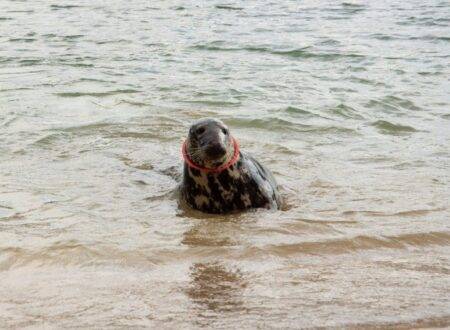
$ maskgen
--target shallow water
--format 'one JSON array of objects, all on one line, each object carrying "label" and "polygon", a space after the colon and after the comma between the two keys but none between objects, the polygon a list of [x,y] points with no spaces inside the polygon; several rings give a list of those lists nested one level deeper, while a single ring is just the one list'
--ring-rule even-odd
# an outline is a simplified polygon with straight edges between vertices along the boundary
[{"label": "shallow water", "polygon": [[[450,326],[450,162],[449,3],[445,1],[278,1],[207,1],[37,1],[27,2],[2,0],[0,6],[0,326],[4,327],[119,327],[212,328],[389,327],[398,328]],[[180,147],[190,123],[204,116],[223,118],[245,149],[273,170],[286,201],[285,211],[259,211],[227,216],[207,216],[178,207],[175,191],[181,167]]]}]

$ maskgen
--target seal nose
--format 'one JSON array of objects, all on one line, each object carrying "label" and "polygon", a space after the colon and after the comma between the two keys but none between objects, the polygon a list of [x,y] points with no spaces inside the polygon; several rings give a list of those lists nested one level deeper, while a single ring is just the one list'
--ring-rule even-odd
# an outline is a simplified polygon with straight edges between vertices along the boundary
[{"label": "seal nose", "polygon": [[214,158],[218,158],[224,156],[226,152],[226,150],[224,146],[220,143],[214,143],[209,146],[208,147],[205,151],[208,157]]}]

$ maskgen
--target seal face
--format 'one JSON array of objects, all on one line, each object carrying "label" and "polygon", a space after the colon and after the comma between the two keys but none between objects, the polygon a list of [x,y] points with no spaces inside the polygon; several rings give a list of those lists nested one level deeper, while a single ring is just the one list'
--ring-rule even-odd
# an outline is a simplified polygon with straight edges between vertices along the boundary
[{"label": "seal face", "polygon": [[185,160],[183,175],[183,181],[181,187],[182,196],[190,207],[208,213],[226,213],[253,208],[280,208],[281,198],[278,192],[276,182],[271,172],[251,156],[240,151],[237,141],[230,135],[228,127],[221,121],[214,119],[203,119],[191,125],[187,139],[183,146],[183,156]]}]

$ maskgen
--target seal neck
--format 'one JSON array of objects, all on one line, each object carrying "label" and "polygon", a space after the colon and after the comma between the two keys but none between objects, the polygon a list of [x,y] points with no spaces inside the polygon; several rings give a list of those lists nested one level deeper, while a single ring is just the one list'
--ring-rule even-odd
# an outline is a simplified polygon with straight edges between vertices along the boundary
[{"label": "seal neck", "polygon": [[187,140],[185,140],[182,146],[182,155],[185,162],[189,167],[208,173],[218,173],[223,171],[235,164],[238,161],[240,153],[238,141],[233,137],[232,137],[234,149],[234,153],[232,158],[227,162],[217,167],[213,168],[209,168],[201,166],[193,162],[189,156],[187,149]]}]

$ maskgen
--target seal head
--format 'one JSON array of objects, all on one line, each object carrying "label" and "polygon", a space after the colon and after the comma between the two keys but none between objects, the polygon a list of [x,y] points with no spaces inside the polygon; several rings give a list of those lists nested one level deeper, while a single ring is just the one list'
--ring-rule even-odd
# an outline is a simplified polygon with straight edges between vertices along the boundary
[{"label": "seal head", "polygon": [[224,164],[233,156],[234,150],[234,145],[227,126],[222,121],[215,119],[207,118],[199,121],[191,126],[189,132],[186,145],[186,151],[189,158],[197,165],[210,169],[216,168]]}]

